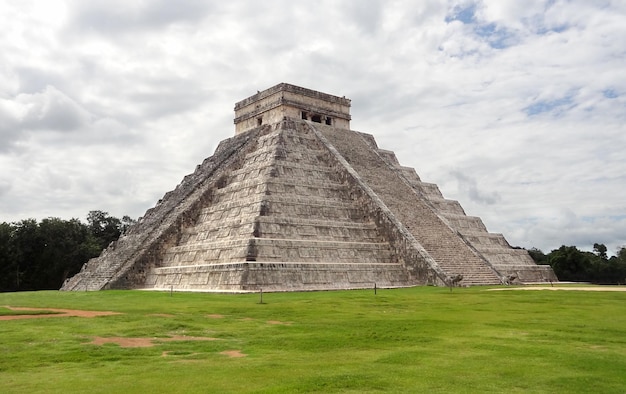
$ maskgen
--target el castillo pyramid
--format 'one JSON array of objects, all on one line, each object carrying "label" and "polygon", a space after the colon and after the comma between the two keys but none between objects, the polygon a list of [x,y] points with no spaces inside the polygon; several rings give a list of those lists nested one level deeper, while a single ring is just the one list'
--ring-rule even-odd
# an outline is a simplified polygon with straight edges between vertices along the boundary
[{"label": "el castillo pyramid", "polygon": [[435,184],[422,182],[413,168],[400,166],[393,152],[378,148],[373,135],[350,130],[350,99],[282,83],[235,103],[235,136],[221,142],[213,155],[205,160],[173,190],[169,192],[130,229],[100,255],[84,265],[81,272],[66,281],[61,290],[152,289],[191,291],[277,291],[318,290],[427,285],[462,286],[554,281],[558,280],[549,266],[537,266],[525,250],[512,248],[501,234],[489,233],[479,217],[467,216],[458,202],[445,199]]}]

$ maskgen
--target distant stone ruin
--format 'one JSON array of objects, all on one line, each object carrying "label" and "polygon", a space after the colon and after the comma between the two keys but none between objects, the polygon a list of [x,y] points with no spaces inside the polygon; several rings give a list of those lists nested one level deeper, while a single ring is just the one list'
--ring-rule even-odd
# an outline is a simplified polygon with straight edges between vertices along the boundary
[{"label": "distant stone ruin", "polygon": [[467,216],[458,202],[444,199],[436,184],[422,182],[413,168],[400,166],[393,152],[378,148],[373,136],[350,130],[350,100],[282,83],[235,104],[235,136],[221,142],[216,151],[153,207],[125,234],[82,268],[81,272],[66,281],[61,290],[152,289],[187,291],[290,291],[397,287],[423,285],[454,286],[488,285],[508,283],[513,276],[517,283],[558,281],[550,266],[537,266],[525,250],[511,248],[502,235],[489,233],[480,218]]}]

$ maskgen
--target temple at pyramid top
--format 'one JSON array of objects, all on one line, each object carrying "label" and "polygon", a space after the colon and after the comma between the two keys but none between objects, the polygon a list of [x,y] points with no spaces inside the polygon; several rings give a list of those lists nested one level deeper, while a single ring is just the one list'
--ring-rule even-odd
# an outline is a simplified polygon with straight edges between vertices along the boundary
[{"label": "temple at pyramid top", "polygon": [[351,101],[344,97],[340,97],[297,86],[286,83],[281,83],[235,103],[235,131],[237,135],[262,125],[275,123],[286,118],[297,118],[324,124],[342,129],[350,129],[350,111]]}]

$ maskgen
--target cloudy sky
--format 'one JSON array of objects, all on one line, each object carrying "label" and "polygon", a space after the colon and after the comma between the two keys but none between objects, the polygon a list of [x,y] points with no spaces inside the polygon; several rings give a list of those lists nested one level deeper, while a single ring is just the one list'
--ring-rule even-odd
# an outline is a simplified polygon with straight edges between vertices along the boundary
[{"label": "cloudy sky", "polygon": [[491,232],[502,232],[512,245],[549,251],[564,244],[590,250],[594,242],[605,243],[611,253],[626,243],[626,7],[624,0],[413,0],[229,1],[192,0],[6,0],[0,1],[0,222],[49,217],[85,219],[89,210],[104,210],[115,216],[139,217],[215,149],[219,141],[233,135],[233,103],[283,81],[352,99],[352,129],[374,134],[381,148],[395,151],[402,165],[414,167],[424,181],[437,183],[447,198],[459,200],[468,214],[481,217]]}]

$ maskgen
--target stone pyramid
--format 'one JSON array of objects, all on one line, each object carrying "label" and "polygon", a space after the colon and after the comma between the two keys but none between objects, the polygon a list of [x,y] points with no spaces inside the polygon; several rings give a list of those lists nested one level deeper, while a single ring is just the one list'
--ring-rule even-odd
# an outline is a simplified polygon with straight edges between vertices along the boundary
[{"label": "stone pyramid", "polygon": [[127,232],[63,285],[62,290],[149,289],[200,291],[274,291],[342,289],[426,285],[480,285],[557,280],[550,267],[536,265],[525,250],[512,248],[501,234],[488,233],[480,218],[467,216],[458,202],[444,199],[436,184],[422,182],[414,170],[400,165],[392,152],[378,148],[373,136],[350,130],[350,100],[283,83],[238,102],[235,107],[236,136],[221,142],[216,151],[152,208]]}]

